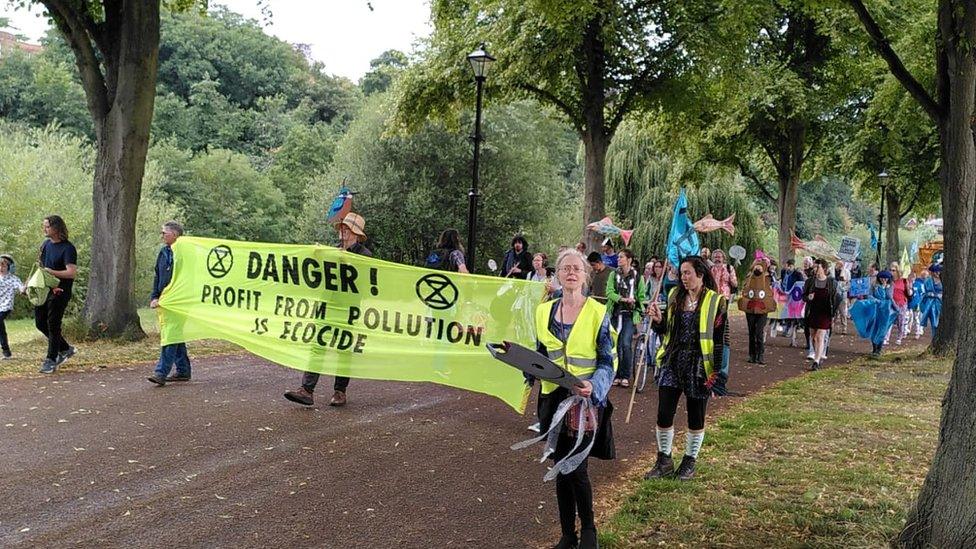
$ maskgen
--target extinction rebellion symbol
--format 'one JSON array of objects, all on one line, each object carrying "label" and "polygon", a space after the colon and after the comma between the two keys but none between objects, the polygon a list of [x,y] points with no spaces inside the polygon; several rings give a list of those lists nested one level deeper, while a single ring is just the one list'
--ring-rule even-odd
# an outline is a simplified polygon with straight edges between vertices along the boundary
[{"label": "extinction rebellion symbol", "polygon": [[233,255],[231,250],[228,246],[220,245],[213,248],[209,253],[207,259],[207,269],[211,276],[218,279],[223,277],[229,272],[233,265]]},{"label": "extinction rebellion symbol", "polygon": [[442,310],[447,309],[454,305],[457,301],[459,296],[458,288],[454,285],[448,277],[440,274],[430,274],[419,279],[416,285],[416,293],[423,303],[435,310]]}]

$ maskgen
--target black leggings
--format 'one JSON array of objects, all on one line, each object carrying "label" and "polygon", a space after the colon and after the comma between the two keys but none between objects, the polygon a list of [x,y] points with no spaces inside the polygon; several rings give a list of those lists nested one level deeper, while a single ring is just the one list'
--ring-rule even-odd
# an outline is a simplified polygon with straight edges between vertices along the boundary
[{"label": "black leggings", "polygon": [[48,340],[47,358],[56,362],[59,354],[68,350],[69,345],[62,336],[62,320],[71,297],[71,292],[62,292],[56,295],[52,290],[45,303],[35,308],[35,324],[38,330],[46,336]]},{"label": "black leggings", "polygon": [[[673,426],[679,399],[683,391],[677,388],[669,387],[659,387],[659,398],[657,426],[665,429]],[[686,404],[688,415],[688,430],[697,431],[704,429],[707,398],[693,398],[686,395]]]},{"label": "black leggings", "polygon": [[[588,474],[588,458],[581,463],[577,469],[568,474],[558,474],[555,478],[557,502],[561,529],[561,533],[566,536],[575,537],[576,533],[576,518],[578,514],[582,530],[595,529],[592,486]],[[576,440],[564,434],[560,438],[557,443],[556,457],[567,454]]]},{"label": "black leggings", "polygon": [[12,312],[10,311],[2,311],[0,314],[0,348],[5,356],[10,356],[10,349],[5,324],[5,320],[7,316]]}]

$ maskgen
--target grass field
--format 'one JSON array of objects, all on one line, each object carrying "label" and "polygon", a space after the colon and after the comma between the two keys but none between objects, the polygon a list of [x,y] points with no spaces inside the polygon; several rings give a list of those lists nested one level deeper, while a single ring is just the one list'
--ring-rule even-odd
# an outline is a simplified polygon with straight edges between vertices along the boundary
[{"label": "grass field", "polygon": [[[710,547],[882,547],[901,529],[907,510],[918,491],[936,446],[941,399],[946,388],[950,363],[914,353],[869,359],[788,380],[744,401],[707,429],[696,480],[686,483],[674,480],[650,481],[635,479],[613,503],[616,512],[601,522],[601,546],[616,548],[653,546]],[[676,462],[684,449],[675,448]]]},{"label": "grass field", "polygon": [[[147,338],[136,342],[111,342],[107,341],[77,342],[66,336],[71,344],[76,346],[79,352],[62,366],[62,371],[73,371],[102,368],[108,365],[125,365],[158,360],[159,354],[158,318],[154,310],[146,308],[138,311],[143,329],[147,332]],[[36,329],[32,318],[6,321],[7,330],[13,354],[12,360],[0,361],[0,378],[37,373],[46,353],[46,340]],[[191,356],[199,356],[239,351],[239,347],[223,341],[205,340],[188,343]]]}]

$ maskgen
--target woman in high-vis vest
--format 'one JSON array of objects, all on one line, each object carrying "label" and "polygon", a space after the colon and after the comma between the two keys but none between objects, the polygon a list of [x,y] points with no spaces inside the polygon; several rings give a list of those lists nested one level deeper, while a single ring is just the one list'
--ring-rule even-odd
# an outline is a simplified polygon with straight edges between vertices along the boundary
[{"label": "woman in high-vis vest", "polygon": [[[573,389],[574,394],[588,399],[597,409],[596,415],[587,427],[582,441],[577,445],[577,430],[570,431],[566,425],[558,427],[560,433],[553,459],[558,462],[571,453],[575,454],[593,442],[589,455],[601,459],[614,459],[614,449],[610,424],[611,407],[607,397],[614,376],[613,343],[606,305],[584,295],[590,268],[582,254],[575,250],[564,250],[558,257],[555,270],[562,289],[562,298],[543,303],[536,308],[535,320],[538,345],[537,350],[583,381],[584,387]],[[593,493],[587,470],[587,458],[573,471],[556,475],[556,492],[562,536],[555,548],[598,548],[593,507]],[[560,404],[571,395],[568,390],[543,380],[538,407],[541,431],[546,434]],[[576,528],[577,515],[582,526],[578,537]]]},{"label": "woman in high-vis vest", "polygon": [[[682,480],[689,480],[694,476],[696,460],[704,438],[705,412],[708,399],[713,392],[718,395],[725,394],[725,382],[728,376],[729,340],[727,305],[725,298],[717,292],[708,266],[701,257],[693,256],[683,259],[680,265],[680,284],[669,294],[667,307],[663,312],[655,302],[650,308],[653,329],[664,337],[658,352],[658,370],[655,381],[660,389],[656,430],[658,450],[656,465],[644,477],[650,479],[675,475]],[[685,393],[688,416],[688,431],[684,456],[676,472],[671,454],[674,431],[673,422],[681,393]]]}]

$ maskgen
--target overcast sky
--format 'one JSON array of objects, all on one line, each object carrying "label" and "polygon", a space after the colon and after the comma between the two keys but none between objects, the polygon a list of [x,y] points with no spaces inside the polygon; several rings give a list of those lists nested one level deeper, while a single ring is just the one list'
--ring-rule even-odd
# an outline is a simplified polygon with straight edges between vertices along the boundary
[{"label": "overcast sky", "polygon": [[[271,25],[264,27],[266,31],[288,42],[310,44],[313,57],[325,64],[327,72],[357,80],[369,69],[369,61],[388,49],[397,49],[408,53],[417,39],[427,36],[432,31],[429,22],[429,0],[267,0],[272,12]],[[0,0],[0,16],[8,17],[19,32],[36,42],[44,34],[48,26],[40,8],[13,10],[5,0]],[[222,4],[234,11],[264,22],[257,0],[211,0],[211,5]]]}]

